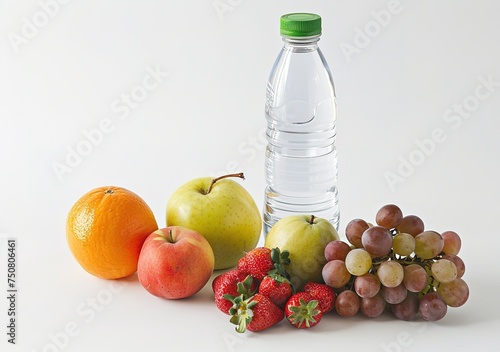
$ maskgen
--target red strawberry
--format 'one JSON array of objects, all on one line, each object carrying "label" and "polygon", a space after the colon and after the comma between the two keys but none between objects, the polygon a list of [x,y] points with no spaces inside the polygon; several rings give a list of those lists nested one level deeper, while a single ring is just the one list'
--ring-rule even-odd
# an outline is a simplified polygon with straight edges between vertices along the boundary
[{"label": "red strawberry", "polygon": [[293,288],[289,280],[278,274],[272,274],[264,277],[260,283],[258,290],[259,293],[264,295],[271,299],[271,301],[279,307],[283,309],[285,304],[294,292]]},{"label": "red strawberry", "polygon": [[268,272],[274,268],[274,264],[271,257],[271,249],[264,247],[256,247],[245,254],[238,262],[238,270],[246,272],[251,275],[256,279],[260,281],[266,276]]},{"label": "red strawberry", "polygon": [[319,304],[319,307],[323,314],[324,314],[330,311],[334,308],[336,296],[333,288],[325,284],[318,283],[314,282],[308,282],[304,287],[304,291],[309,293],[314,299],[318,300]]},{"label": "red strawberry", "polygon": [[286,250],[282,252],[277,248],[271,249],[264,247],[256,247],[245,254],[238,262],[238,270],[247,272],[260,282],[270,271],[276,272],[288,278],[288,273],[286,273],[285,265],[290,264],[289,256],[289,252]]},{"label": "red strawberry", "polygon": [[319,303],[308,293],[303,291],[294,294],[287,302],[285,305],[285,315],[288,321],[294,326],[301,329],[313,327],[320,322],[323,314],[319,307]]},{"label": "red strawberry", "polygon": [[[246,294],[248,298],[256,289],[257,285],[247,273],[234,269],[221,274],[214,278],[212,282],[212,288],[216,305],[223,313],[228,314],[233,304],[230,300],[224,298],[224,295],[229,295],[236,296],[242,294]],[[240,285],[240,293],[238,290]]]},{"label": "red strawberry", "polygon": [[230,310],[231,317],[230,322],[236,325],[236,331],[242,333],[248,330],[254,332],[261,331],[277,324],[284,318],[284,311],[278,307],[267,297],[257,292],[255,295],[247,299],[244,299],[244,295],[233,297],[225,296],[233,302],[233,306]]}]

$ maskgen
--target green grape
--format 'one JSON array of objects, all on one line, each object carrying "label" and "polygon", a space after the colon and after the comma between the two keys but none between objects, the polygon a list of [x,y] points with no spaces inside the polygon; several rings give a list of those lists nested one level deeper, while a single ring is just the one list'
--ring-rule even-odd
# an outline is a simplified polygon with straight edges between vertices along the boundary
[{"label": "green grape", "polygon": [[388,287],[395,287],[399,285],[403,282],[404,276],[404,270],[402,265],[396,261],[392,260],[390,261],[386,261],[382,262],[377,270],[377,275],[382,285]]},{"label": "green grape", "polygon": [[440,259],[431,264],[431,271],[434,278],[441,283],[448,283],[456,279],[457,275],[457,269],[454,263],[447,259]]},{"label": "green grape", "polygon": [[393,250],[395,254],[402,256],[408,256],[412,254],[415,249],[415,239],[411,234],[405,233],[397,233],[393,238]]},{"label": "green grape", "polygon": [[461,306],[468,300],[469,294],[469,288],[465,281],[460,278],[458,278],[448,283],[441,283],[437,289],[437,293],[441,296],[448,306],[453,307],[457,307]]},{"label": "green grape", "polygon": [[444,242],[444,245],[442,251],[446,254],[457,255],[459,252],[461,248],[461,239],[459,235],[455,232],[453,231],[446,231],[441,234]]},{"label": "green grape", "polygon": [[421,291],[427,286],[429,277],[425,269],[421,266],[417,264],[411,264],[404,267],[404,277],[403,282],[408,291],[416,293]]},{"label": "green grape", "polygon": [[434,231],[424,231],[415,237],[415,249],[414,251],[417,256],[422,259],[432,259],[439,255],[443,249],[444,243],[443,239],[440,234]]},{"label": "green grape", "polygon": [[346,267],[350,274],[357,276],[365,275],[371,268],[372,264],[372,259],[369,253],[365,250],[361,248],[352,249],[347,255],[345,262]]},{"label": "green grape", "polygon": [[326,284],[334,288],[340,288],[344,286],[350,281],[351,275],[348,271],[344,262],[344,261],[336,259],[328,262],[325,264],[322,270],[322,277]]},{"label": "green grape", "polygon": [[453,262],[455,265],[457,269],[457,278],[461,278],[464,275],[465,271],[465,265],[463,261],[460,257],[456,255],[444,254],[442,257],[442,259],[447,259]]}]

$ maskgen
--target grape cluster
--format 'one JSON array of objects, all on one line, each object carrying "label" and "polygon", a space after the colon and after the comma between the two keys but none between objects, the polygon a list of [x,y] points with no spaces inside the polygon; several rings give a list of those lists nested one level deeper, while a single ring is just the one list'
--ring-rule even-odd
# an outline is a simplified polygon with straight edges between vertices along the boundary
[{"label": "grape cluster", "polygon": [[461,246],[461,238],[455,231],[438,232],[425,229],[423,220],[414,214],[404,216],[400,208],[393,204],[386,204],[376,212],[375,225],[369,223],[362,219],[353,219],[346,225],[345,234],[348,242],[337,240],[330,242],[325,249],[326,264],[323,268],[322,275],[325,283],[334,288],[337,294],[335,306],[337,312],[340,316],[347,317],[355,315],[360,311],[365,317],[377,317],[386,310],[390,310],[396,318],[409,321],[420,315],[424,320],[433,321],[441,319],[446,315],[448,307],[458,307],[464,304],[469,296],[469,287],[462,278],[465,271],[464,261],[458,256]]}]

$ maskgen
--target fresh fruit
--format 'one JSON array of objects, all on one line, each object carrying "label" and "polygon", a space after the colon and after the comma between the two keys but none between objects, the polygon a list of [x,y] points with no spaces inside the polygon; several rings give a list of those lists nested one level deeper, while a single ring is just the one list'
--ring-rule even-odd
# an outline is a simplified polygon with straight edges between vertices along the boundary
[{"label": "fresh fruit", "polygon": [[266,276],[268,272],[274,268],[274,263],[271,257],[271,249],[264,247],[257,247],[247,252],[243,257],[238,260],[237,266],[238,270],[246,272],[251,275],[258,280],[262,280]]},{"label": "fresh fruit", "polygon": [[230,314],[229,311],[234,304],[226,298],[227,295],[232,296],[244,295],[244,300],[250,297],[254,294],[257,287],[256,282],[252,277],[245,272],[240,271],[236,269],[233,269],[216,276],[212,282],[212,289],[214,293],[214,298],[217,308],[222,312],[226,314]]},{"label": "fresh fruit", "polygon": [[323,314],[319,307],[319,302],[312,297],[309,293],[303,291],[294,294],[287,302],[285,306],[285,316],[290,323],[295,327],[301,329],[310,328],[316,325],[321,321]]},{"label": "fresh fruit", "polygon": [[285,304],[294,292],[293,288],[289,280],[281,275],[276,273],[265,276],[260,283],[258,290],[259,293],[263,295],[268,297],[274,304],[283,309]]},{"label": "fresh fruit", "polygon": [[140,251],[145,240],[153,231],[157,230],[158,226],[153,213],[144,200],[136,194],[122,187],[110,186],[96,188],[90,191],[77,200],[70,210],[66,222],[66,238],[71,252],[81,267],[94,276],[105,279],[117,279],[129,276],[136,272]]},{"label": "fresh fruit", "polygon": [[247,298],[243,295],[232,297],[226,294],[226,298],[230,300],[233,304],[230,310],[231,317],[230,322],[236,325],[236,331],[242,333],[248,330],[254,332],[265,330],[277,324],[284,318],[284,311],[278,307],[267,297],[259,293],[257,293],[249,298]]},{"label": "fresh fruit", "polygon": [[358,295],[353,291],[347,289],[342,291],[337,295],[335,303],[335,310],[340,316],[345,317],[350,317],[354,316],[359,312],[360,308],[360,299]]},{"label": "fresh fruit", "polygon": [[371,254],[376,257],[382,257],[386,255],[391,251],[393,240],[392,235],[388,229],[384,227],[380,226],[373,226],[363,232],[361,239],[362,244],[363,248]]},{"label": "fresh fruit", "polygon": [[448,307],[460,307],[469,299],[469,288],[462,277],[465,272],[465,264],[458,255],[462,244],[461,237],[454,231],[439,232],[425,229],[423,220],[415,215],[404,215],[399,207],[393,204],[389,204],[380,208],[376,215],[376,226],[371,225],[363,219],[357,218],[350,221],[346,227],[345,232],[348,243],[341,241],[333,241],[326,246],[325,257],[328,261],[323,268],[323,279],[337,294],[335,308],[340,316],[351,316],[356,314],[359,309],[365,317],[378,317],[387,307],[397,319],[412,320],[419,316],[425,320],[432,321],[442,319],[445,315]]},{"label": "fresh fruit", "polygon": [[348,222],[346,227],[345,232],[346,237],[350,243],[354,246],[358,248],[362,248],[363,246],[361,241],[361,237],[365,230],[367,230],[370,226],[365,220],[361,219],[354,219]]},{"label": "fresh fruit", "polygon": [[324,282],[328,285],[334,288],[339,288],[343,287],[348,284],[351,278],[351,274],[349,272],[346,267],[345,262],[339,259],[335,259],[330,261],[325,264],[322,270],[322,277]]},{"label": "fresh fruit", "polygon": [[287,268],[292,283],[296,290],[300,291],[308,281],[323,282],[322,277],[322,270],[327,261],[324,256],[325,248],[329,242],[339,239],[338,233],[330,222],[321,218],[317,218],[313,215],[292,215],[281,219],[271,228],[265,240],[264,246],[268,248],[279,248],[283,251],[289,251],[290,263]]},{"label": "fresh fruit", "polygon": [[434,292],[428,292],[421,297],[419,304],[419,312],[423,319],[429,321],[436,321],[442,319],[446,315],[447,311],[447,305],[438,293]]},{"label": "fresh fruit", "polygon": [[243,173],[226,175],[216,178],[207,177],[197,178],[187,182],[178,188],[172,195],[167,204],[166,221],[168,226],[177,225],[192,229],[206,237],[212,247],[215,257],[215,270],[225,269],[235,266],[240,258],[257,245],[260,237],[262,226],[261,214],[254,200],[245,188],[228,177],[235,177],[244,178]]},{"label": "fresh fruit", "polygon": [[148,236],[143,245],[140,253],[137,272],[139,281],[148,292],[155,296],[170,299],[179,299],[189,297],[200,291],[209,280],[214,269],[214,256],[211,246],[203,236],[193,230],[178,226],[170,226],[153,232]]},{"label": "fresh fruit", "polygon": [[399,226],[403,218],[403,214],[401,210],[397,205],[393,204],[388,204],[381,207],[377,212],[375,218],[377,225],[381,226],[388,229],[397,228],[395,227]]},{"label": "fresh fruit", "polygon": [[271,273],[276,273],[287,279],[290,277],[286,269],[290,263],[289,254],[288,250],[282,251],[278,248],[256,247],[244,255],[238,262],[237,266],[238,270],[246,272],[254,278],[259,281]]},{"label": "fresh fruit", "polygon": [[327,244],[325,248],[325,259],[328,261],[336,260],[340,260],[345,261],[346,256],[350,252],[351,248],[348,244],[340,240],[334,240]]},{"label": "fresh fruit", "polygon": [[314,282],[308,282],[304,287],[304,291],[310,294],[313,299],[317,300],[319,304],[319,308],[324,315],[329,312],[334,308],[335,304],[336,295],[334,290],[328,285]]}]

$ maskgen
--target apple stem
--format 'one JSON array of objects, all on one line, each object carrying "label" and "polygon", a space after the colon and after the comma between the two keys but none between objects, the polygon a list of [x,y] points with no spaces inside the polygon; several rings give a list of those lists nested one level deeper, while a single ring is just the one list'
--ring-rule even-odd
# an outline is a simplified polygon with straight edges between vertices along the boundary
[{"label": "apple stem", "polygon": [[225,178],[234,177],[238,177],[242,179],[244,179],[245,178],[243,173],[241,172],[242,173],[237,173],[224,175],[213,179],[208,190],[205,194],[209,194],[211,191],[215,183],[220,180]]},{"label": "apple stem", "polygon": [[173,243],[174,243],[172,232],[172,229],[169,229],[170,242]]},{"label": "apple stem", "polygon": [[314,223],[315,216],[313,215],[311,215],[309,222],[311,225]]}]

